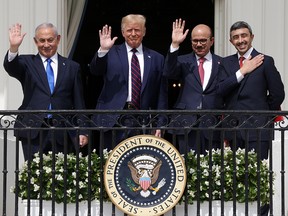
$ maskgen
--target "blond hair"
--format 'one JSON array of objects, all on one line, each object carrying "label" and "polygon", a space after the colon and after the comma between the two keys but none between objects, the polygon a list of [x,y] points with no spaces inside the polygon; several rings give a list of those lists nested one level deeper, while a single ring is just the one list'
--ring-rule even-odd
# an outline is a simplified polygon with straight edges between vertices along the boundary
[{"label": "blond hair", "polygon": [[135,22],[143,25],[144,30],[145,29],[146,19],[146,17],[140,14],[130,14],[122,18],[121,25],[121,30],[123,31],[125,29],[125,25],[128,23],[134,22],[135,24]]}]

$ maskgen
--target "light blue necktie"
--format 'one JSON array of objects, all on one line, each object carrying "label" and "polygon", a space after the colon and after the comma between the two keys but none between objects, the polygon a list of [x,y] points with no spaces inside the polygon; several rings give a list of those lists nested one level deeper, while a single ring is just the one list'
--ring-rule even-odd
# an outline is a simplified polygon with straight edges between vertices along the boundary
[{"label": "light blue necktie", "polygon": [[[54,89],[54,74],[53,69],[51,65],[52,60],[49,58],[45,60],[47,61],[46,71],[49,85],[51,94],[53,93]],[[50,103],[48,109],[51,110],[52,108],[51,104]],[[51,113],[50,115],[49,113],[48,117],[52,117]]]}]

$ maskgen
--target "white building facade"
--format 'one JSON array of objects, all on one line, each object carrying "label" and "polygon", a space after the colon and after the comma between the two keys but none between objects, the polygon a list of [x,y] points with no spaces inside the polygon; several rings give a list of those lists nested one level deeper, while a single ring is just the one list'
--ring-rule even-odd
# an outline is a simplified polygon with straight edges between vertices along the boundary
[{"label": "white building facade", "polygon": [[[229,43],[229,31],[230,27],[235,21],[244,20],[250,24],[255,35],[253,45],[257,50],[273,57],[277,68],[280,73],[285,86],[285,91],[288,92],[287,86],[285,84],[288,79],[288,74],[284,73],[288,70],[288,52],[284,51],[288,49],[288,44],[287,40],[288,36],[288,1],[282,0],[214,0],[215,6],[215,22],[214,27],[215,40],[214,49],[215,53],[221,56],[226,56],[235,53],[235,48]],[[27,33],[27,34],[20,48],[20,53],[36,53],[37,49],[33,41],[35,27],[40,23],[49,21],[57,26],[59,33],[62,37],[59,49],[59,53],[64,56],[68,56],[68,44],[70,43],[67,38],[68,14],[69,5],[74,0],[0,0],[1,5],[0,10],[1,15],[0,24],[1,39],[0,42],[0,61],[3,61],[5,55],[9,47],[9,43],[8,30],[11,25],[18,22],[23,25],[22,31]],[[10,78],[3,68],[3,63],[1,63],[0,70],[0,110],[17,110],[22,101],[23,96],[21,87],[19,82],[15,79]],[[280,215],[280,190],[277,186],[280,182],[280,179],[276,178],[276,186],[274,209],[274,215]],[[286,209],[285,214],[288,214],[288,185],[286,184]],[[282,106],[282,110],[288,109],[288,101],[286,98]],[[13,184],[14,174],[12,170],[8,176]],[[281,169],[276,159],[274,163],[276,171]],[[8,152],[15,152],[13,145],[9,146]],[[8,209],[8,215],[13,215],[14,206],[12,209]],[[16,165],[10,164],[8,169],[14,170]],[[279,158],[278,153],[275,149],[274,154],[274,158]],[[0,188],[0,201],[2,204],[2,188]],[[0,145],[0,157],[2,158],[2,145]],[[10,137],[11,143],[14,143],[14,137]],[[279,143],[276,138],[274,145],[278,145]],[[286,171],[288,166],[287,159],[285,165]],[[0,144],[2,143],[2,133],[0,136]],[[8,199],[13,196],[8,194]],[[0,167],[2,172],[2,161]],[[287,148],[285,154],[288,155]],[[288,178],[286,173],[286,182]],[[2,183],[2,174],[0,179]]]}]

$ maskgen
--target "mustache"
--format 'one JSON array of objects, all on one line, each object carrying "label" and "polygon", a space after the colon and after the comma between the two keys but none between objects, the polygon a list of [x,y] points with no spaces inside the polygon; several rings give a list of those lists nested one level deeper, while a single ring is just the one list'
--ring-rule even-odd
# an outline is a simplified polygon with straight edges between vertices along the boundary
[{"label": "mustache", "polygon": [[241,42],[237,44],[237,46],[244,45],[246,45],[248,43],[244,41],[245,42]]}]

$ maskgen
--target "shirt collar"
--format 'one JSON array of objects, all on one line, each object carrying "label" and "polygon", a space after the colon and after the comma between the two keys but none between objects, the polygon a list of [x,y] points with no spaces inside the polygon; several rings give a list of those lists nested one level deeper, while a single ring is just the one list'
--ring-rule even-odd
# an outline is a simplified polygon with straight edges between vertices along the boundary
[{"label": "shirt collar", "polygon": [[[246,59],[248,59],[252,52],[254,48],[252,47],[242,56]],[[238,57],[238,59],[241,57],[239,53],[237,53]]]},{"label": "shirt collar", "polygon": [[[211,61],[212,59],[212,55],[210,51],[203,57],[208,61]],[[200,57],[199,56],[195,54],[197,60],[198,62],[199,58],[202,58]]]},{"label": "shirt collar", "polygon": [[[50,58],[54,63],[56,63],[58,59],[58,54],[57,53],[55,54],[51,57]],[[43,63],[49,58],[43,56],[39,53],[39,54],[41,58]]]},{"label": "shirt collar", "polygon": [[[143,52],[143,47],[141,43],[140,46],[136,48],[138,52],[138,53],[142,54]],[[134,48],[131,47],[125,42],[126,47],[127,51],[128,52],[129,52]]]}]

